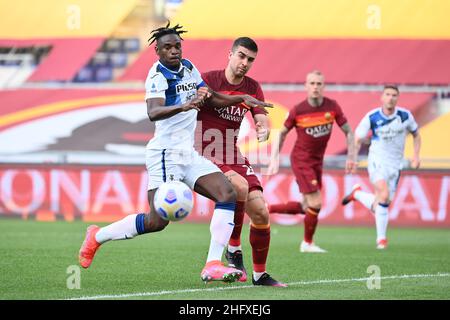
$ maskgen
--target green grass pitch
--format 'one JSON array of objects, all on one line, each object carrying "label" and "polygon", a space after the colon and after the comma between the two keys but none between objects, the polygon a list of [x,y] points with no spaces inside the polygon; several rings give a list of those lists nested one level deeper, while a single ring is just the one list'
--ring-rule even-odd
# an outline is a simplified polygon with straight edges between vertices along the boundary
[{"label": "green grass pitch", "polygon": [[[268,263],[268,271],[273,277],[289,284],[289,288],[253,287],[250,282],[230,284],[216,283],[205,285],[200,279],[200,272],[205,262],[209,241],[209,226],[205,224],[171,223],[163,232],[140,236],[132,240],[110,242],[102,246],[88,271],[81,268],[79,280],[80,289],[69,289],[67,284],[76,284],[77,256],[87,224],[79,222],[56,222],[52,223],[3,219],[0,222],[0,268],[1,272],[0,299],[65,299],[85,297],[96,299],[195,299],[255,300],[270,299],[294,300],[307,299],[450,299],[450,229],[421,229],[389,228],[388,233],[390,245],[386,251],[375,250],[375,227],[343,227],[319,226],[315,241],[330,252],[323,254],[301,254],[298,250],[304,226],[286,226],[272,225],[272,235]],[[366,271],[371,264],[379,267],[381,280],[379,288],[368,289],[368,279],[372,274]],[[243,235],[244,262],[251,272],[251,250],[248,240],[248,227],[244,226]]]}]

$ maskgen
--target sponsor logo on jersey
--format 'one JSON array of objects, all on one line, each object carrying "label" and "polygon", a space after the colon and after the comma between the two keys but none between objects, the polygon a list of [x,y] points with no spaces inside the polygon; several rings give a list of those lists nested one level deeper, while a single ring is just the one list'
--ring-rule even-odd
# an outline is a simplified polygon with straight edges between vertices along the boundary
[{"label": "sponsor logo on jersey", "polygon": [[217,107],[215,109],[218,113],[220,118],[224,119],[229,121],[242,122],[243,119],[248,110],[247,108],[244,108],[238,105],[238,106]]},{"label": "sponsor logo on jersey", "polygon": [[388,140],[388,141],[392,140],[396,137],[403,134],[406,130],[401,126],[391,125],[389,126],[384,126],[380,127],[375,130],[377,136],[384,140]]},{"label": "sponsor logo on jersey", "polygon": [[305,114],[298,115],[296,118],[296,126],[300,127],[305,128],[305,132],[309,135],[315,137],[315,138],[325,136],[330,134],[332,129],[332,125],[335,119],[335,115],[333,111],[329,112],[320,112]]},{"label": "sponsor logo on jersey", "polygon": [[194,90],[196,90],[197,84],[194,82],[190,83],[181,83],[177,85],[176,86],[176,93],[178,94],[182,92],[186,92]]},{"label": "sponsor logo on jersey", "polygon": [[332,127],[332,123],[328,123],[330,124],[321,125],[313,127],[309,127],[305,129],[305,131],[307,134],[316,138],[328,135],[331,133]]}]

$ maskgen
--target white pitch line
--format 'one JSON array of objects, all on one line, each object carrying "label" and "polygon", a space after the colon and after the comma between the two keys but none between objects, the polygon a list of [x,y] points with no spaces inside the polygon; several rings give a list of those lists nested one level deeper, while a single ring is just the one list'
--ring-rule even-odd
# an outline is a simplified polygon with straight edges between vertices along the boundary
[{"label": "white pitch line", "polygon": [[[249,285],[244,285],[242,286],[223,287],[213,288],[205,288],[174,290],[168,290],[151,292],[129,293],[125,294],[109,295],[84,296],[76,298],[71,298],[67,300],[86,300],[109,299],[116,299],[137,297],[156,296],[185,293],[206,292],[216,291],[237,290],[247,288],[258,288],[257,286]],[[375,277],[355,278],[343,279],[326,279],[310,281],[303,281],[287,283],[288,286],[319,284],[329,284],[349,282],[358,282],[378,279],[382,280],[397,279],[428,278],[437,277],[449,277],[450,273],[438,273],[436,274],[419,274],[386,276],[377,278]]]}]

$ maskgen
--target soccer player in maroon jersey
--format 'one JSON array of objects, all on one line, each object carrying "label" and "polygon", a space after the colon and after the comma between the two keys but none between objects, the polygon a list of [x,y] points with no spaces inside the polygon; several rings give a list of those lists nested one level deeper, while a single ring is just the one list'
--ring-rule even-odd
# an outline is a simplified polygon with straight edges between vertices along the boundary
[{"label": "soccer player in maroon jersey", "polygon": [[[269,215],[263,195],[263,189],[248,160],[241,153],[236,144],[240,126],[247,112],[251,111],[256,127],[258,141],[264,141],[268,139],[270,131],[267,113],[263,108],[249,108],[243,104],[226,107],[212,107],[206,103],[199,112],[197,117],[202,135],[202,155],[212,160],[222,171],[232,184],[237,193],[237,200],[234,221],[235,225],[225,255],[230,266],[242,270],[244,274],[239,281],[246,281],[246,271],[243,263],[241,242],[240,238],[244,217],[245,210],[251,219],[250,234],[250,243],[252,247],[253,267],[252,283],[256,285],[275,286],[287,286],[272,278],[266,271],[266,264],[270,241],[270,228]],[[244,36],[235,40],[229,55],[229,61],[226,69],[207,72],[202,74],[202,78],[211,89],[217,92],[232,95],[246,94],[264,102],[264,96],[259,83],[246,75],[252,66],[258,51],[257,44],[251,39]]]},{"label": "soccer player in maroon jersey", "polygon": [[337,123],[346,136],[347,150],[346,173],[353,173],[356,169],[356,163],[353,140],[353,133],[340,107],[336,101],[323,96],[324,84],[324,76],[320,71],[314,70],[307,75],[305,86],[307,93],[307,98],[291,109],[280,133],[278,150],[275,150],[275,154],[268,169],[268,173],[275,173],[278,166],[278,153],[281,149],[287,134],[292,128],[296,127],[297,139],[291,154],[291,166],[304,199],[303,203],[299,202],[290,202],[282,204],[274,204],[269,206],[269,213],[275,213],[304,214],[304,239],[299,247],[301,252],[321,253],[327,252],[314,243],[313,238],[318,222],[318,217],[322,204],[321,195],[323,160],[326,147],[332,132],[333,121]]}]

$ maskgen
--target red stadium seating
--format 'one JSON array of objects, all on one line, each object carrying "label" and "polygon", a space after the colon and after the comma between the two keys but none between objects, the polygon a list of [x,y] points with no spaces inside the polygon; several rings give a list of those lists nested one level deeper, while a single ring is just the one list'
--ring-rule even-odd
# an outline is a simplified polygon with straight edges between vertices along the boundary
[{"label": "red stadium seating", "polygon": [[[252,70],[249,75],[263,83],[304,83],[305,74],[313,69],[320,69],[324,74],[328,83],[352,84],[383,84],[387,82],[418,85],[424,84],[443,85],[450,84],[450,65],[447,60],[450,55],[450,41],[442,40],[299,40],[271,40],[257,39],[260,50],[258,58]],[[227,62],[226,56],[231,46],[232,40],[185,40],[183,49],[184,56],[188,58],[202,71],[206,71],[225,67]],[[129,67],[120,79],[125,81],[145,80],[148,71],[156,57],[153,46],[144,51],[134,64]]]},{"label": "red stadium seating", "polygon": [[27,81],[71,81],[79,70],[86,64],[102,44],[104,38],[84,38],[78,39],[43,39],[21,40],[0,40],[0,46],[7,47],[41,46],[46,45],[53,46],[49,54],[36,69]]}]

